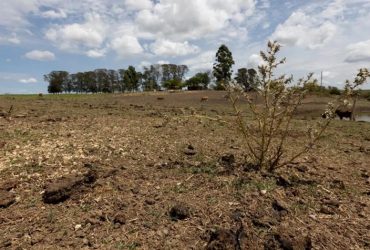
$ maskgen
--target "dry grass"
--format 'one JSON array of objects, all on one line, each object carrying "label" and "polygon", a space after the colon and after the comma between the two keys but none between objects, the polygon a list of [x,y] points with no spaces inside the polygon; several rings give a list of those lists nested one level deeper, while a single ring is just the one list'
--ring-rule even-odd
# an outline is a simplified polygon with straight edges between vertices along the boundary
[{"label": "dry grass", "polygon": [[[192,114],[220,117],[230,122],[235,118],[223,92],[205,92],[191,92],[120,95],[44,96],[0,96],[0,110],[7,110],[10,105],[14,105],[13,117],[10,121],[0,118],[0,184],[9,180],[16,180],[17,186],[11,191],[17,197],[16,202],[8,208],[0,208],[0,248],[52,249],[62,248],[133,249],[203,249],[207,244],[210,229],[220,228],[233,229],[237,226],[235,217],[241,218],[246,236],[243,244],[250,249],[262,249],[267,240],[273,236],[295,235],[298,240],[301,235],[309,235],[314,249],[367,249],[370,245],[368,216],[370,212],[370,185],[367,181],[370,173],[370,123],[334,121],[326,135],[309,156],[303,158],[272,176],[263,176],[259,173],[243,171],[243,142],[227,125],[206,119],[194,118]],[[91,164],[97,168],[99,177],[94,186],[83,189],[66,201],[55,205],[44,204],[41,199],[44,186],[59,177],[86,172],[85,163]],[[294,132],[289,138],[289,149],[293,151],[302,143],[300,139],[307,124],[319,118],[321,107],[328,101],[309,96],[294,122]],[[180,221],[172,221],[168,214],[171,207],[179,201],[187,204],[192,212],[190,218]],[[233,154],[237,161],[230,166],[219,159],[226,154]],[[114,224],[114,217],[119,212],[123,213],[127,222],[123,225]],[[277,211],[273,205],[276,199],[287,205],[287,212]],[[195,148],[196,155],[183,154],[189,143]],[[361,100],[358,109],[369,111],[369,103]],[[281,184],[280,177],[289,180],[289,186]],[[208,96],[208,102],[200,102],[201,96]],[[158,95],[164,96],[164,100],[157,100]],[[75,225],[81,225],[80,229],[75,229]]]}]

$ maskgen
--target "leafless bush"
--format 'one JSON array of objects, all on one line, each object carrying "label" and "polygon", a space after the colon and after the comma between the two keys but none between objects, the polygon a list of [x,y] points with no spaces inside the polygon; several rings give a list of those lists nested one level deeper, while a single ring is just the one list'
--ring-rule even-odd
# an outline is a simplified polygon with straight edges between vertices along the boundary
[{"label": "leafless bush", "polygon": [[[259,80],[255,95],[262,99],[262,104],[257,104],[256,98],[251,98],[251,93],[245,92],[234,82],[229,83],[227,87],[230,100],[237,117],[237,122],[239,130],[243,136],[246,146],[246,152],[250,161],[262,170],[267,170],[271,172],[278,168],[286,165],[292,162],[310,150],[322,135],[335,115],[335,106],[329,103],[325,112],[327,119],[319,121],[316,125],[307,129],[307,140],[304,146],[296,153],[288,152],[286,145],[288,136],[292,128],[292,123],[294,112],[301,104],[305,94],[304,85],[314,81],[312,72],[305,78],[300,79],[295,83],[293,83],[293,76],[283,75],[275,78],[274,72],[278,66],[285,63],[285,59],[278,60],[276,56],[281,47],[277,42],[268,42],[268,47],[267,52],[260,52],[264,63],[258,67]],[[252,115],[252,119],[248,120],[243,117],[242,111],[237,101],[241,98],[245,99]]]}]

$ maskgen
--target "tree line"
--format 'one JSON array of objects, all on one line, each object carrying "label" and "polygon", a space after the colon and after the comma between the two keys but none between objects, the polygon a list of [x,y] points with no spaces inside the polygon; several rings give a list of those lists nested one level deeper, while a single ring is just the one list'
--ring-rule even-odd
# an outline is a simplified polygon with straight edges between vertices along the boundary
[{"label": "tree line", "polygon": [[96,69],[91,71],[72,73],[65,71],[53,71],[43,77],[49,83],[48,88],[48,93],[60,93],[64,92],[69,93],[117,93],[141,91],[149,91],[165,89],[178,89],[188,85],[190,89],[206,89],[211,80],[210,72],[202,72],[198,73],[193,77],[185,81],[185,76],[189,70],[186,65],[166,64],[159,65],[157,64],[144,67],[142,72],[138,71],[132,65],[125,69],[120,69],[116,70],[108,69]]},{"label": "tree line", "polygon": [[[150,91],[168,89],[180,89],[186,86],[188,90],[204,90],[210,87],[217,90],[224,90],[227,83],[233,80],[238,84],[246,91],[252,91],[256,89],[260,80],[256,70],[252,68],[239,68],[232,80],[233,72],[232,68],[235,63],[231,52],[226,45],[221,45],[216,54],[216,60],[213,66],[213,70],[198,73],[186,80],[184,79],[189,71],[188,65],[166,64],[156,64],[143,67],[143,72],[137,71],[132,65],[125,69],[111,70],[113,69],[97,69],[92,71],[72,73],[65,71],[53,71],[43,77],[49,83],[48,88],[49,93],[116,93],[143,91]],[[332,94],[340,94],[339,90],[334,87],[327,88],[318,85],[316,81],[305,87],[310,92],[326,92]]]}]

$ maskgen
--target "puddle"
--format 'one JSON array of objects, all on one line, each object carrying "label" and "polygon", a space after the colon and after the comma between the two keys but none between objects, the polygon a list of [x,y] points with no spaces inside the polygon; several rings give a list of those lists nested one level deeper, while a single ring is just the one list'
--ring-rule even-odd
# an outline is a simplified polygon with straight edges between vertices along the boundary
[{"label": "puddle", "polygon": [[356,116],[356,121],[369,122],[370,122],[370,114],[360,114]]}]

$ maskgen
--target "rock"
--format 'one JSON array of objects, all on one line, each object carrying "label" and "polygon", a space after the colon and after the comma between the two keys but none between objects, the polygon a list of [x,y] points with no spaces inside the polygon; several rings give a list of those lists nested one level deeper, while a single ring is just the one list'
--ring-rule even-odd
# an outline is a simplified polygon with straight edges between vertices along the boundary
[{"label": "rock", "polygon": [[16,200],[15,195],[9,192],[2,190],[0,190],[0,208],[6,208],[10,206],[11,205],[16,202]]},{"label": "rock", "polygon": [[169,214],[172,220],[176,221],[179,220],[184,220],[190,217],[190,210],[188,206],[184,204],[177,204],[170,209]]},{"label": "rock", "polygon": [[260,189],[260,194],[262,195],[266,195],[267,194],[267,190],[266,189],[262,189],[261,191]]},{"label": "rock", "polygon": [[154,205],[155,203],[155,201],[151,199],[146,199],[145,202],[147,205]]},{"label": "rock", "polygon": [[184,150],[184,154],[190,156],[192,156],[196,154],[197,153],[195,149],[192,145],[188,145]]},{"label": "rock", "polygon": [[322,206],[320,210],[320,213],[331,215],[335,214],[335,212],[333,208],[328,206]]}]

